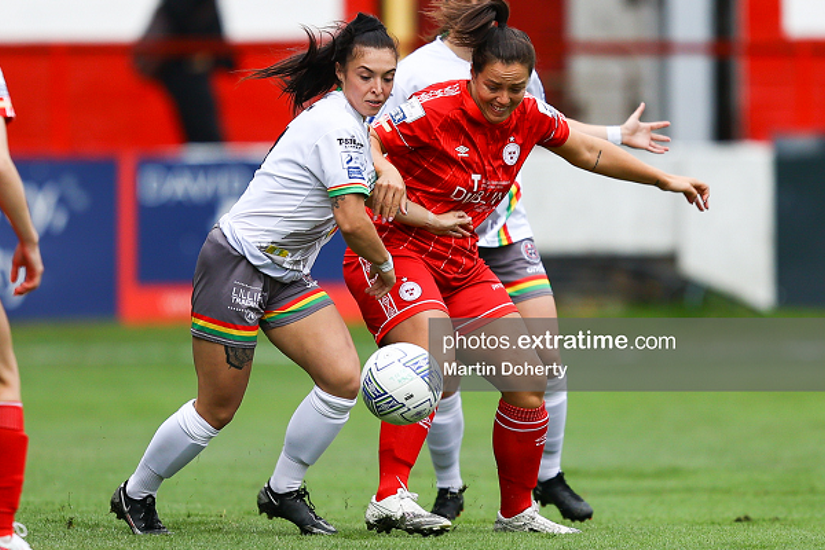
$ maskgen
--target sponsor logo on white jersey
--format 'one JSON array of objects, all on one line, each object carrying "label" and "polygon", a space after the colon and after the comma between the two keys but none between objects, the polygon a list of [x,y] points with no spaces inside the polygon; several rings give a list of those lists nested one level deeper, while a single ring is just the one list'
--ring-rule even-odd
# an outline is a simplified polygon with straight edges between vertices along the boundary
[{"label": "sponsor logo on white jersey", "polygon": [[364,148],[364,144],[355,137],[351,137],[345,138],[337,138],[338,145],[343,148],[350,149],[355,149],[360,150]]}]

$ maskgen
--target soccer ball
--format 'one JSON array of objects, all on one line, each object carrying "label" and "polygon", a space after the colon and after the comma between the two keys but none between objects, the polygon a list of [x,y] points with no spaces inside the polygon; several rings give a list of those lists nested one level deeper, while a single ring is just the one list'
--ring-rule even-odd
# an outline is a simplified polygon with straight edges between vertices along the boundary
[{"label": "soccer ball", "polygon": [[383,347],[374,352],[366,362],[361,375],[361,394],[368,409],[381,420],[396,425],[406,425],[415,423],[429,416],[436,408],[443,390],[443,377],[436,361],[425,349],[410,343],[395,343]]}]

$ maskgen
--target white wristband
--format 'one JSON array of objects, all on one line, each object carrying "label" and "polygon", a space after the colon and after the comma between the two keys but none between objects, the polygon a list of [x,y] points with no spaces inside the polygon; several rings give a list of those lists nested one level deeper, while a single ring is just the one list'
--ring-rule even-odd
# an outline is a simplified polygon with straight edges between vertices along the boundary
[{"label": "white wristband", "polygon": [[380,264],[375,265],[377,266],[378,270],[385,273],[390,271],[394,269],[394,265],[392,256],[390,256],[388,260]]},{"label": "white wristband", "polygon": [[620,126],[606,126],[607,136],[607,140],[614,144],[618,145],[622,145],[622,135]]}]

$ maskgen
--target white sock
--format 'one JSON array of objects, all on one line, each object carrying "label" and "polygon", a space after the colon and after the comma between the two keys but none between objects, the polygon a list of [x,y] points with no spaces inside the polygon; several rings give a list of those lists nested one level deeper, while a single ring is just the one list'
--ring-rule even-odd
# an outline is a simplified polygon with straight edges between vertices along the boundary
[{"label": "white sock", "polygon": [[436,475],[436,487],[458,490],[463,486],[460,470],[460,463],[459,459],[464,430],[464,421],[460,391],[456,392],[454,395],[444,398],[440,402],[427,437],[427,443]]},{"label": "white sock", "polygon": [[163,480],[171,477],[198,455],[219,432],[204,420],[194,408],[194,399],[185,404],[159,427],[146,450],[136,470],[129,479],[127,485],[127,493],[130,498],[141,499],[149,495],[156,495]]},{"label": "white sock", "polygon": [[546,442],[542,456],[538,478],[542,482],[557,476],[561,469],[561,459],[567,411],[567,391],[548,391],[545,395],[545,407],[549,415],[549,419]]},{"label": "white sock", "polygon": [[284,445],[269,484],[270,488],[278,494],[299,489],[307,470],[329,446],[345,424],[356,401],[334,396],[324,392],[315,386],[294,412],[286,431]]}]

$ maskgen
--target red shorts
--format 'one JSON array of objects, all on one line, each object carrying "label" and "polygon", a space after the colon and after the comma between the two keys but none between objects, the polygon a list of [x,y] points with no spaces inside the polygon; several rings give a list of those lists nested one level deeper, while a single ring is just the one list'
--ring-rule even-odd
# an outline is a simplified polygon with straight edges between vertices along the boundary
[{"label": "red shorts", "polygon": [[360,310],[368,328],[378,343],[394,327],[418,313],[430,310],[445,311],[451,318],[465,320],[501,318],[509,314],[518,312],[504,286],[483,261],[479,260],[471,270],[459,276],[440,271],[424,261],[418,256],[402,250],[392,250],[397,283],[389,293],[379,300],[365,293],[369,285],[369,275],[370,263],[356,255],[349,248],[344,256],[343,269],[344,279]]}]

